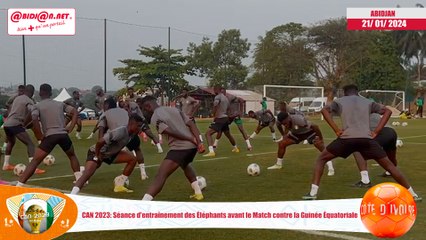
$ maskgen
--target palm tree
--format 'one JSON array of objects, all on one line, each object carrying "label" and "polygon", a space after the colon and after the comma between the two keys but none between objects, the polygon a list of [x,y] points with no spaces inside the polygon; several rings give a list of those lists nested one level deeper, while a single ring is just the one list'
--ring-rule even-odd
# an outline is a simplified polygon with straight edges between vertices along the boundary
[{"label": "palm tree", "polygon": [[[403,65],[407,66],[408,65],[412,65],[413,58],[416,60],[417,70],[416,79],[420,87],[421,83],[420,84],[421,77],[421,72],[425,62],[426,54],[426,31],[396,31],[395,35],[398,47],[403,61]],[[421,8],[425,7],[421,4],[418,3],[414,6]]]}]

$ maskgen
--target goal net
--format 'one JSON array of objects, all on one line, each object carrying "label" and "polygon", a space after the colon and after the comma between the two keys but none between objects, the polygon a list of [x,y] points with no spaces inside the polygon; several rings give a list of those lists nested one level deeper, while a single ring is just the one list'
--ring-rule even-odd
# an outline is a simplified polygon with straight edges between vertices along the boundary
[{"label": "goal net", "polygon": [[363,90],[359,92],[360,95],[378,103],[382,104],[386,106],[390,109],[392,110],[392,117],[398,117],[400,113],[400,112],[406,109],[405,104],[405,93],[404,91],[382,90]]},{"label": "goal net", "polygon": [[296,109],[305,113],[312,113],[319,112],[321,108],[325,105],[326,101],[324,97],[324,87],[298,86],[274,85],[263,85],[263,96],[274,99],[277,102],[275,111],[279,111],[279,102],[284,101],[288,103],[292,107]]}]

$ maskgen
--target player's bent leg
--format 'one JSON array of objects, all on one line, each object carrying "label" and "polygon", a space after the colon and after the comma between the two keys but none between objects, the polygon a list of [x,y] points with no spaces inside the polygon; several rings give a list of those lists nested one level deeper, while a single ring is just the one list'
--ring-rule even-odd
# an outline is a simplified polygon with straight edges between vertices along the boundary
[{"label": "player's bent leg", "polygon": [[241,152],[240,151],[238,147],[237,146],[236,142],[234,138],[230,132],[229,128],[228,128],[223,132],[228,139],[229,141],[233,147],[232,152],[237,153]]},{"label": "player's bent leg", "polygon": [[85,169],[82,175],[76,182],[70,194],[78,194],[80,190],[84,187],[85,183],[91,178],[101,164],[100,160],[99,162],[94,160],[87,160],[85,165]]},{"label": "player's bent leg", "polygon": [[278,144],[277,159],[276,163],[274,165],[267,168],[268,170],[281,169],[282,167],[283,160],[286,150],[287,146],[289,146],[297,143],[292,139],[287,136],[285,136]]},{"label": "player's bent leg", "polygon": [[137,163],[137,160],[133,153],[126,151],[120,151],[116,157],[113,163],[114,164],[126,164],[122,173],[122,174],[114,179],[114,192],[133,192],[133,190],[128,189],[124,186],[129,177],[133,171]]},{"label": "player's bent leg", "polygon": [[214,126],[210,126],[205,135],[207,140],[208,145],[209,153],[208,153],[202,156],[207,157],[212,157],[216,156],[215,152],[214,151],[213,143],[213,139],[212,135],[217,132],[219,132],[212,128]]},{"label": "player's bent leg", "polygon": [[29,158],[32,158],[34,156],[35,148],[34,144],[31,139],[27,132],[21,132],[16,135],[16,139],[17,138],[23,143],[27,146],[27,153]]},{"label": "player's bent leg", "polygon": [[39,148],[37,148],[34,157],[27,167],[26,168],[24,172],[20,177],[19,179],[18,186],[22,184],[25,184],[30,177],[34,174],[38,166],[49,153],[50,152],[45,152],[45,151]]},{"label": "player's bent leg", "polygon": [[155,177],[154,181],[150,186],[147,191],[143,199],[144,200],[152,200],[162,189],[164,185],[167,178],[179,167],[178,163],[174,162],[175,161],[168,159],[166,159],[161,162],[157,175]]},{"label": "player's bent leg", "polygon": [[5,153],[3,166],[2,170],[6,171],[10,171],[14,169],[15,166],[11,164],[10,163],[10,159],[12,151],[13,148],[16,142],[16,138],[14,136],[10,136],[6,135],[7,144],[6,147]]},{"label": "player's bent leg", "polygon": [[354,152],[353,155],[356,161],[357,166],[360,172],[361,178],[361,180],[353,185],[356,187],[363,188],[368,188],[372,186],[371,182],[369,178],[367,166],[367,162],[361,154],[362,153],[357,152]]},{"label": "player's bent leg", "polygon": [[335,158],[336,156],[328,151],[326,148],[324,151],[322,151],[316,160],[313,177],[311,188],[310,192],[302,197],[302,199],[307,200],[313,200],[317,199],[317,195],[321,178],[321,177],[323,173],[325,164],[329,161]]},{"label": "player's bent leg", "polygon": [[204,197],[201,190],[197,180],[195,171],[191,164],[189,164],[184,168],[183,169],[186,177],[190,183],[194,191],[194,194],[189,197],[198,200],[203,200],[204,198]]}]

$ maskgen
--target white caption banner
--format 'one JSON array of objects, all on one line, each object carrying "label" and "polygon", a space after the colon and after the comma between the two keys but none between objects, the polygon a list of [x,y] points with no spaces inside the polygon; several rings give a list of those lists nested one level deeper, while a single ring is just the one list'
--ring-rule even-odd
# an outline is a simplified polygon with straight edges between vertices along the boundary
[{"label": "white caption banner", "polygon": [[67,195],[75,201],[78,207],[78,218],[76,223],[69,232],[97,231],[108,230],[153,229],[178,228],[235,228],[276,229],[315,230],[357,232],[368,232],[362,223],[359,214],[361,199],[326,200],[316,201],[272,202],[223,202],[219,203],[211,202],[170,202],[152,201],[154,202],[93,197],[74,195]]},{"label": "white caption banner", "polygon": [[75,9],[71,8],[59,9],[61,8],[47,8],[43,9],[39,8],[16,8],[12,9],[8,9],[8,34],[11,35],[74,35],[76,26],[76,14]]}]

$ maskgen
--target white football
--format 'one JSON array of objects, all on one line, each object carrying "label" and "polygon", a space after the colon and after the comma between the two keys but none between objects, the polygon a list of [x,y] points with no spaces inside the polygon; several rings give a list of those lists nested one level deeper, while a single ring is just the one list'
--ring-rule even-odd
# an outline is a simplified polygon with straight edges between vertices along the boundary
[{"label": "white football", "polygon": [[407,122],[403,122],[401,125],[404,127],[408,125],[408,123]]},{"label": "white football", "polygon": [[399,139],[398,139],[396,143],[397,148],[398,147],[402,147],[403,145],[403,141]]},{"label": "white football", "polygon": [[205,178],[201,176],[197,176],[196,179],[197,177],[197,181],[200,188],[202,190],[207,187],[206,179]]},{"label": "white football", "polygon": [[392,126],[396,126],[396,121],[393,121],[392,124]]},{"label": "white football", "polygon": [[254,163],[250,164],[247,168],[247,173],[251,176],[258,176],[260,173],[260,166],[258,164]]},{"label": "white football", "polygon": [[400,124],[400,122],[398,120],[395,124],[395,126],[399,126]]},{"label": "white football", "polygon": [[304,140],[303,143],[304,145],[305,143],[305,145],[309,143],[308,140]]},{"label": "white football", "polygon": [[27,166],[21,163],[19,164],[17,164],[14,169],[13,171],[15,175],[20,176],[21,176],[24,171],[25,171],[26,167]]},{"label": "white football", "polygon": [[48,166],[53,165],[55,162],[55,158],[54,156],[49,154],[50,155],[48,155],[44,158],[43,163]]}]

